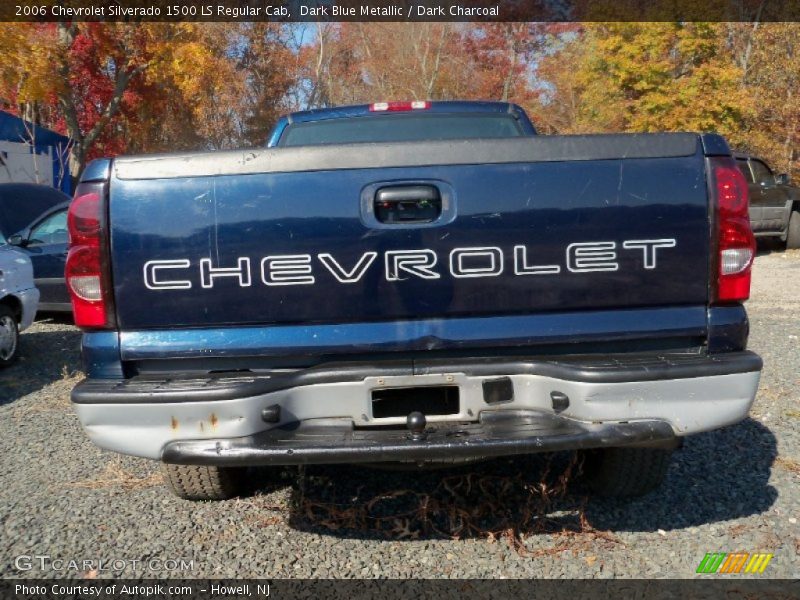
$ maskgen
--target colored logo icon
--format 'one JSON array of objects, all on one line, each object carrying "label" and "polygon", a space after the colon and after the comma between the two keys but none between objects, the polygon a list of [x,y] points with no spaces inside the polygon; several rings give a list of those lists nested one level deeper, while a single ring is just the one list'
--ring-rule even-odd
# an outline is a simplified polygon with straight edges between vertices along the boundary
[{"label": "colored logo icon", "polygon": [[697,568],[696,572],[699,573],[709,574],[713,573],[720,574],[738,574],[742,573],[753,574],[759,574],[764,572],[774,555],[770,553],[741,553],[707,553],[702,560]]}]

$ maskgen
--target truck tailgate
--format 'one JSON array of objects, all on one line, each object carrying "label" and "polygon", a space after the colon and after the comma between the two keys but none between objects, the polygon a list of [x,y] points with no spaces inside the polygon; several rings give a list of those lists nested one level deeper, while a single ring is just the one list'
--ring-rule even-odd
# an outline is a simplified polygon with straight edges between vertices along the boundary
[{"label": "truck tailgate", "polygon": [[[109,211],[115,307],[121,331],[161,328],[213,328],[305,324],[339,324],[418,319],[467,318],[665,307],[704,307],[708,301],[710,223],[704,159],[699,137],[691,133],[627,136],[540,137],[528,139],[361,145],[117,159],[112,172]],[[430,222],[380,222],[377,192],[386,188],[409,190],[418,185],[440,194],[440,215]]]}]

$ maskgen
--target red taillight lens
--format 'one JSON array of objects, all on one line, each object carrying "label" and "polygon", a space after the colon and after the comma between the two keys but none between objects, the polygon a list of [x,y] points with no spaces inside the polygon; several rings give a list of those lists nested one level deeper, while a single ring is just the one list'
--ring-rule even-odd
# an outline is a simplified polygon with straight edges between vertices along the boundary
[{"label": "red taillight lens", "polygon": [[712,158],[712,170],[716,195],[717,211],[717,224],[718,266],[716,302],[740,302],[749,298],[752,265],[755,254],[756,246],[749,219],[749,199],[747,181],[731,158]]},{"label": "red taillight lens", "polygon": [[98,245],[100,240],[100,195],[94,192],[75,196],[68,212],[68,226],[70,245]]},{"label": "red taillight lens", "polygon": [[109,326],[108,311],[102,265],[102,210],[103,184],[80,184],[68,212],[68,225],[70,245],[66,263],[65,276],[72,302],[75,324],[80,327],[102,328]]},{"label": "red taillight lens", "polygon": [[417,110],[424,110],[430,108],[430,102],[426,101],[412,101],[410,102],[389,102],[375,103],[370,105],[369,110],[372,112],[381,112],[385,111],[392,112],[397,112]]}]

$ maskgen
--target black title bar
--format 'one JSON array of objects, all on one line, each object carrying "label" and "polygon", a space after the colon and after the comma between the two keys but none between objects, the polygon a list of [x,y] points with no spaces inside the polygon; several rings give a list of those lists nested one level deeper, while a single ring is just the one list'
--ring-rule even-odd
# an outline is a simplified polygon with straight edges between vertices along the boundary
[{"label": "black title bar", "polygon": [[547,22],[656,21],[781,22],[800,21],[800,0],[447,0],[3,0],[0,4],[0,21],[17,22],[90,21],[125,22],[231,22],[262,21],[299,22],[330,21],[377,22],[495,22],[532,21]]}]

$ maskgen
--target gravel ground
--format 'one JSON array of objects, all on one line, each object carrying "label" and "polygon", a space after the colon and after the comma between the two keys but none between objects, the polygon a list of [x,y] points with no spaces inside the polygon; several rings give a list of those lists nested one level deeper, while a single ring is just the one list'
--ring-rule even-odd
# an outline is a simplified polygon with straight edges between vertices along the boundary
[{"label": "gravel ground", "polygon": [[[776,554],[764,576],[797,578],[799,571],[800,457],[800,252],[764,252],[756,260],[753,296],[748,305],[752,323],[751,347],[763,356],[765,364],[760,391],[750,418],[735,426],[691,438],[678,453],[660,492],[630,502],[587,500],[578,484],[559,497],[558,476],[569,464],[570,456],[556,456],[549,475],[544,457],[494,461],[470,467],[415,473],[332,467],[285,470],[271,474],[254,470],[248,497],[222,503],[188,503],[166,494],[154,463],[100,451],[87,440],[69,406],[69,390],[80,378],[77,330],[61,320],[43,319],[22,336],[22,361],[0,374],[0,572],[5,577],[71,576],[311,577],[692,577],[705,552],[762,551]],[[48,555],[54,559],[131,560],[122,572],[95,570],[15,569],[15,556]],[[165,569],[175,559],[194,562],[188,572]],[[542,492],[539,481],[547,481],[549,492]]]}]

